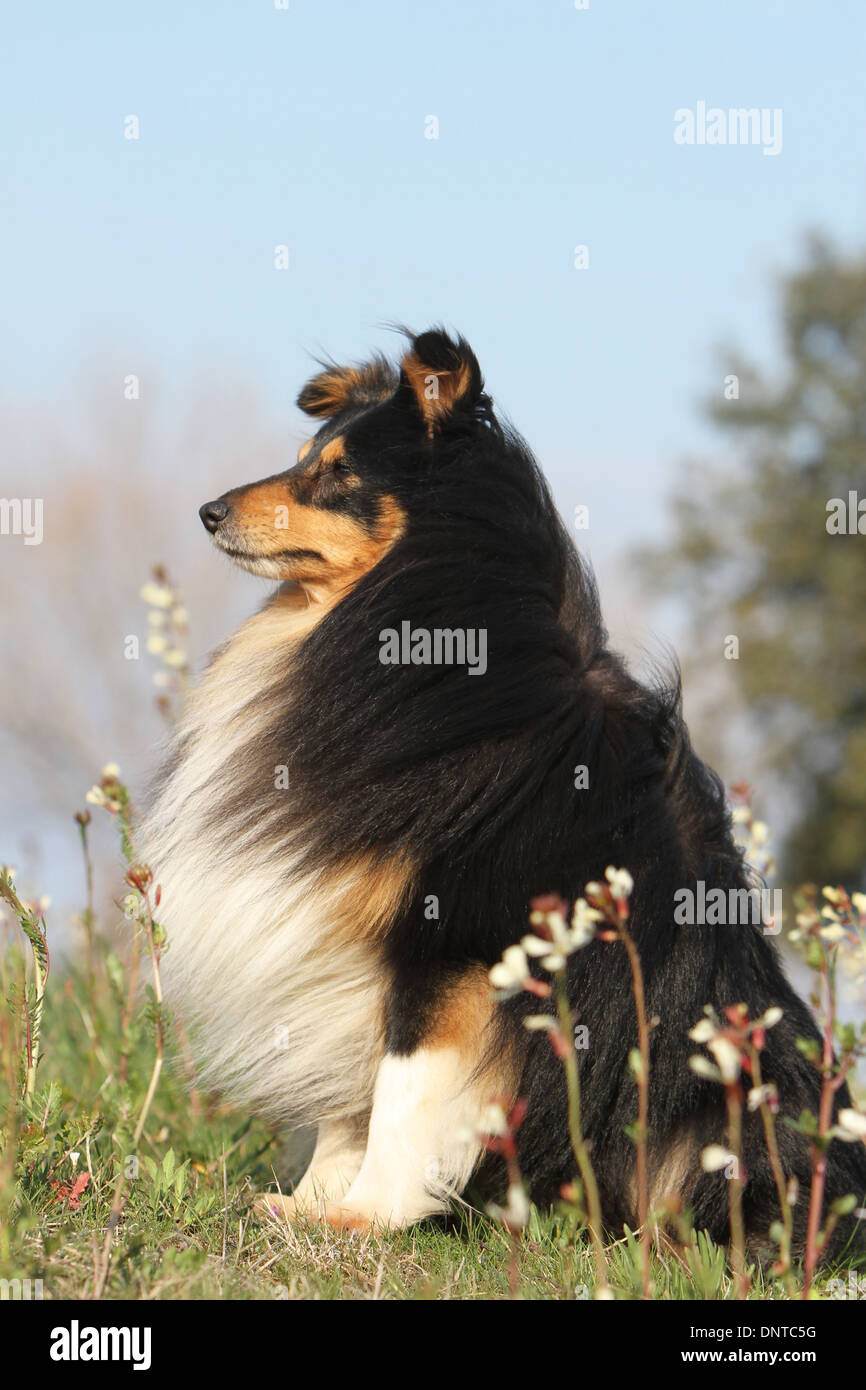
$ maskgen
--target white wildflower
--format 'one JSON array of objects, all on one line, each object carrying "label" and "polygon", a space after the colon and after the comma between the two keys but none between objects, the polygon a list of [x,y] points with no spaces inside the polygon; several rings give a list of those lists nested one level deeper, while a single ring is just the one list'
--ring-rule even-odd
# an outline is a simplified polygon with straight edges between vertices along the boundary
[{"label": "white wildflower", "polygon": [[747,1106],[749,1111],[755,1111],[765,1104],[771,1105],[776,1099],[777,1094],[775,1086],[770,1082],[757,1087],[753,1087],[749,1089],[747,1097]]},{"label": "white wildflower", "polygon": [[818,930],[822,939],[833,945],[845,940],[847,935],[845,928],[840,924],[834,923]]},{"label": "white wildflower", "polygon": [[519,992],[529,975],[528,959],[522,947],[515,945],[506,949],[500,962],[493,966],[489,972],[489,980],[494,989],[510,995]]},{"label": "white wildflower", "polygon": [[723,1081],[727,1083],[734,1083],[739,1077],[742,1063],[739,1049],[728,1039],[721,1035],[718,1035],[709,1041],[707,1045],[718,1065]]},{"label": "white wildflower", "polygon": [[174,594],[170,587],[153,582],[149,582],[140,589],[140,597],[148,604],[156,608],[167,609],[173,606],[174,600]]},{"label": "white wildflower", "polygon": [[608,866],[605,871],[605,876],[610,886],[614,898],[627,898],[631,895],[634,885],[633,876],[625,869]]},{"label": "white wildflower", "polygon": [[700,1042],[708,1042],[714,1035],[716,1030],[711,1020],[707,1018],[701,1020],[689,1031],[688,1035],[693,1041]]},{"label": "white wildflower", "polygon": [[838,1116],[840,1133],[838,1137],[850,1140],[857,1139],[866,1140],[866,1115],[852,1108],[841,1109]]},{"label": "white wildflower", "polygon": [[722,1080],[721,1074],[716,1066],[707,1058],[699,1054],[694,1054],[689,1057],[688,1064],[691,1070],[701,1078],[718,1082]]},{"label": "white wildflower", "polygon": [[555,972],[563,968],[566,964],[566,956],[560,953],[552,953],[542,958],[541,963],[543,968],[551,972]]},{"label": "white wildflower", "polygon": [[494,1205],[488,1206],[488,1211],[493,1217],[501,1220],[511,1228],[522,1228],[529,1219],[530,1211],[530,1204],[522,1183],[512,1183],[508,1186],[506,1203],[504,1207]]},{"label": "white wildflower", "polygon": [[594,939],[596,932],[596,923],[604,920],[604,914],[597,909],[590,906],[584,898],[578,898],[575,903],[572,915],[572,922],[570,936],[570,945],[572,951],[581,949]]},{"label": "white wildflower", "polygon": [[503,1107],[498,1103],[492,1102],[483,1107],[479,1117],[478,1132],[482,1135],[501,1137],[507,1135],[509,1127],[506,1113]]},{"label": "white wildflower", "polygon": [[706,1172],[714,1172],[726,1168],[734,1159],[734,1155],[722,1146],[717,1144],[712,1144],[703,1149],[701,1153],[701,1167]]},{"label": "white wildflower", "polygon": [[771,1006],[756,1021],[756,1026],[761,1026],[765,1028],[769,1028],[774,1026],[780,1021],[783,1016],[783,1011],[781,1007],[777,1006]]}]

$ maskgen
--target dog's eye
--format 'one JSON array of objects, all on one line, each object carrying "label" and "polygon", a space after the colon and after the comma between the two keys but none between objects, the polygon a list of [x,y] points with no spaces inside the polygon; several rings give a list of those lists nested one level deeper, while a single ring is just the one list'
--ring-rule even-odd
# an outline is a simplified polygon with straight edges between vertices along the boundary
[{"label": "dog's eye", "polygon": [[337,460],[333,463],[332,468],[334,473],[339,476],[345,476],[351,473],[352,469],[348,463],[342,460]]}]

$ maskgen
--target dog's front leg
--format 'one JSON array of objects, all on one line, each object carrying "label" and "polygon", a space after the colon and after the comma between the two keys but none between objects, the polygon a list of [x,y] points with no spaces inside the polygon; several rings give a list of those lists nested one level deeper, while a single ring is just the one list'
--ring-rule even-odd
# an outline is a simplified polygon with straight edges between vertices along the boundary
[{"label": "dog's front leg", "polygon": [[317,1216],[327,1201],[341,1199],[359,1172],[365,1152],[368,1120],[366,1116],[321,1121],[318,1127],[315,1148],[306,1172],[289,1195],[266,1193],[258,1194],[255,1205],[262,1213],[292,1219],[297,1216]]},{"label": "dog's front leg", "polygon": [[327,1202],[324,1214],[330,1224],[352,1227],[403,1226],[446,1209],[449,1197],[462,1191],[481,1153],[477,1135],[481,1100],[467,1083],[468,1075],[459,1053],[452,1049],[421,1049],[407,1056],[385,1055],[378,1071],[367,1149],[359,1173],[338,1205]]},{"label": "dog's front leg", "polygon": [[391,1039],[377,1074],[366,1152],[358,1174],[339,1203],[325,1203],[324,1216],[329,1223],[341,1227],[402,1227],[447,1209],[449,1200],[462,1192],[483,1152],[478,1129],[482,1109],[493,1097],[511,1095],[514,1080],[504,1059],[477,1074],[488,1039],[487,1030],[493,1008],[486,969],[477,965],[440,988],[423,1035],[416,1046],[400,1050],[400,1027],[391,1029]]}]

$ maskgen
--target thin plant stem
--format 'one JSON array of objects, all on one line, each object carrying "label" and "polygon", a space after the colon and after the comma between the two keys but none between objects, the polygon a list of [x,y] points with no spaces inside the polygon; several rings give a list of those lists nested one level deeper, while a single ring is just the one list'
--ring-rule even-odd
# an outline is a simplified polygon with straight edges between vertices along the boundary
[{"label": "thin plant stem", "polygon": [[836,1216],[831,1214],[823,1233],[821,1227],[828,1161],[829,1135],[832,1126],[835,1095],[844,1083],[853,1060],[851,1056],[843,1058],[835,1075],[833,1042],[836,1016],[835,968],[825,957],[820,972],[825,1002],[821,1070],[822,1081],[819,1103],[817,1141],[812,1143],[812,1170],[804,1265],[803,1300],[809,1299],[815,1271],[836,1224]]},{"label": "thin plant stem", "polygon": [[605,1291],[609,1289],[608,1268],[604,1245],[601,1204],[596,1180],[581,1125],[580,1112],[580,1085],[578,1061],[573,1032],[574,1022],[568,1002],[563,971],[556,971],[557,1012],[564,1043],[564,1061],[568,1100],[568,1121],[570,1137],[586,1197],[588,1221],[599,1289]]},{"label": "thin plant stem", "polygon": [[160,946],[154,941],[153,920],[149,896],[145,891],[144,902],[144,928],[151,962],[154,987],[156,1036],[156,1054],[150,1080],[134,1134],[133,1145],[137,1149],[160,1077],[163,1064],[165,1040],[162,985],[159,965],[160,959]]},{"label": "thin plant stem", "polygon": [[650,1029],[646,1011],[644,978],[637,947],[621,915],[616,927],[626,951],[630,965],[637,1020],[640,1062],[640,1071],[636,1078],[638,1093],[638,1130],[636,1140],[636,1153],[638,1212],[640,1235],[642,1291],[644,1298],[651,1299],[652,1293],[650,1278],[650,1238],[648,1168]]},{"label": "thin plant stem", "polygon": [[128,1030],[134,1013],[140,963],[141,949],[139,932],[133,933],[133,947],[126,1001],[122,1012],[120,1028],[121,1044],[120,1071],[120,1080],[125,1081],[128,1075]]},{"label": "thin plant stem", "polygon": [[[793,1227],[793,1211],[788,1194],[788,1185],[779,1150],[774,1114],[763,1094],[759,1108],[764,1130],[766,1143],[780,1204],[782,1234],[779,1243],[779,1273],[786,1285],[791,1283],[791,1251]],[[749,1049],[752,1071],[753,1087],[762,1095],[763,1087],[759,1050],[753,1045]]]},{"label": "thin plant stem", "polygon": [[748,1292],[748,1281],[745,1262],[745,1236],[742,1205],[744,1183],[742,1175],[742,1095],[737,1081],[724,1085],[728,1123],[728,1145],[734,1160],[735,1171],[728,1188],[731,1249],[731,1262],[737,1299],[746,1299]]},{"label": "thin plant stem", "polygon": [[90,823],[90,813],[86,811],[76,815],[84,865],[86,892],[86,905],[82,916],[85,938],[87,989],[91,1015],[95,1017],[94,994],[94,936],[95,928],[94,883],[93,867],[88,838],[88,827]]}]

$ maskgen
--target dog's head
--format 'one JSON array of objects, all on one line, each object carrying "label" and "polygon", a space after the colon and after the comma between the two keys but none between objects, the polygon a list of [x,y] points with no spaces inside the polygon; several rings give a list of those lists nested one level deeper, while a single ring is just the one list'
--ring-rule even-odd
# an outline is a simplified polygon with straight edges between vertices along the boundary
[{"label": "dog's head", "polygon": [[313,601],[335,598],[349,590],[393,548],[411,525],[423,503],[424,485],[436,444],[462,438],[478,424],[479,408],[485,400],[479,364],[467,343],[436,329],[412,338],[398,370],[381,357],[358,367],[329,366],[305,385],[297,400],[301,410],[323,422],[316,434],[302,446],[293,467],[263,480],[233,489],[201,507],[199,515],[217,546],[244,568],[269,578],[300,583]]}]

